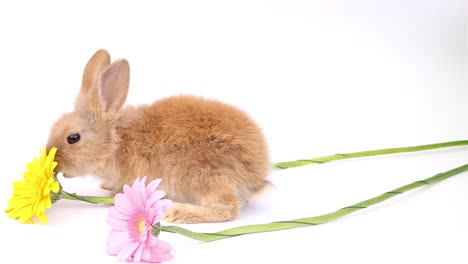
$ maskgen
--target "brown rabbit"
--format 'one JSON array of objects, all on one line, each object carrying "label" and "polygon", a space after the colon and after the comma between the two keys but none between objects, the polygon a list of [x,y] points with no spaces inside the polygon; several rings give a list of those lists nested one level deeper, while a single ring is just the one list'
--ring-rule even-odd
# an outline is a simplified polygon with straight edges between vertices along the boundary
[{"label": "brown rabbit", "polygon": [[56,158],[58,164],[57,171],[63,172],[64,177],[74,177],[84,175],[94,175],[102,179],[104,188],[117,192],[121,191],[124,184],[132,184],[135,178],[145,176],[150,180],[162,178],[160,188],[167,192],[167,197],[175,201],[171,210],[167,212],[165,220],[174,223],[194,223],[227,221],[238,215],[241,205],[267,185],[266,179],[271,165],[265,139],[260,129],[250,117],[240,110],[220,102],[193,96],[176,96],[163,99],[149,105],[123,107],[129,89],[129,63],[124,59],[120,59],[111,64],[108,52],[104,50],[98,50],[89,61],[84,70],[81,89],[76,99],[74,112],[64,114],[52,127],[47,147],[58,147]]}]

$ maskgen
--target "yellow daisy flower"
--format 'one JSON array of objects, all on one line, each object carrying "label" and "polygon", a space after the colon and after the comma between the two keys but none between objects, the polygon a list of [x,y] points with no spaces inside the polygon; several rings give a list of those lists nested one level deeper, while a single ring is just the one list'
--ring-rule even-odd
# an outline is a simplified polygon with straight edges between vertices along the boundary
[{"label": "yellow daisy flower", "polygon": [[40,154],[39,160],[36,156],[32,161],[27,164],[27,169],[23,175],[24,181],[15,181],[13,184],[14,189],[5,212],[10,218],[18,220],[22,223],[33,223],[32,217],[36,216],[40,222],[47,223],[47,218],[45,214],[46,209],[51,207],[52,203],[51,198],[51,192],[58,193],[60,190],[60,184],[55,178],[54,170],[57,165],[54,159],[57,149],[52,147],[47,156],[45,146]]}]

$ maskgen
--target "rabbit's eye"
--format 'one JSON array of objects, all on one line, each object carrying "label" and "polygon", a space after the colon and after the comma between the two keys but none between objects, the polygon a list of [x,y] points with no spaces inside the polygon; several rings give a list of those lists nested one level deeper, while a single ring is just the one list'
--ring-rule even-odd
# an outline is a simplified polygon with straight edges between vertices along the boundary
[{"label": "rabbit's eye", "polygon": [[79,141],[80,139],[80,135],[78,134],[73,134],[69,136],[68,135],[67,141],[69,144],[73,144]]}]

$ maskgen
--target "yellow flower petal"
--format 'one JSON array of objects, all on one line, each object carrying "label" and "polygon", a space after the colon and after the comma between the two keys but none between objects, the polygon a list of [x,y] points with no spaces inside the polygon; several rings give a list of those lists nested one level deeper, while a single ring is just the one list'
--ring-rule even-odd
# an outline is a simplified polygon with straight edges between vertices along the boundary
[{"label": "yellow flower petal", "polygon": [[58,181],[54,181],[50,186],[51,191],[55,193],[58,193],[60,190],[60,183],[59,185]]},{"label": "yellow flower petal", "polygon": [[51,208],[52,203],[51,200],[52,199],[46,199],[45,202],[45,208]]},{"label": "yellow flower petal", "polygon": [[36,216],[39,221],[43,223],[47,223],[47,218],[45,214],[46,209],[50,208],[52,205],[50,194],[51,190],[56,193],[60,191],[60,184],[56,181],[54,171],[57,164],[54,160],[57,149],[53,147],[49,152],[49,154],[46,153],[46,148],[44,147],[39,155],[39,159],[36,157],[26,165],[27,170],[23,173],[23,181],[14,181],[12,195],[4,212],[12,219],[18,220],[22,223],[33,223],[32,217]]},{"label": "yellow flower petal", "polygon": [[48,220],[45,214],[46,213],[39,215],[37,217],[40,222],[44,224],[47,224]]}]

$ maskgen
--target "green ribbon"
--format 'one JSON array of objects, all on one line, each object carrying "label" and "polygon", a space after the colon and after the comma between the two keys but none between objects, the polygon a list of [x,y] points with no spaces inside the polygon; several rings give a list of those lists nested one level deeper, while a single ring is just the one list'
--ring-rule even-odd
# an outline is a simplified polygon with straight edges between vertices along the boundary
[{"label": "green ribbon", "polygon": [[293,161],[281,162],[274,164],[275,167],[279,169],[284,169],[301,166],[315,164],[319,164],[331,161],[346,159],[365,157],[380,155],[393,154],[400,153],[421,151],[435,149],[451,147],[459,146],[468,145],[468,140],[463,140],[459,141],[455,141],[432,144],[415,146],[394,148],[382,149],[366,151],[349,153],[341,154],[337,154],[326,156],[303,160],[297,160]]},{"label": "green ribbon", "polygon": [[180,234],[187,237],[200,241],[207,242],[244,235],[258,233],[275,231],[317,225],[327,223],[355,212],[369,207],[382,202],[395,196],[400,195],[414,189],[439,182],[460,173],[468,170],[468,164],[464,165],[436,175],[429,178],[411,183],[387,192],[380,195],[352,205],[342,208],[330,213],[322,215],[285,221],[279,221],[266,224],[247,225],[233,228],[213,233],[199,233],[177,226],[161,226],[161,231]]},{"label": "green ribbon", "polygon": [[79,195],[75,193],[69,193],[65,191],[61,190],[61,198],[71,200],[83,201],[84,202],[96,204],[113,204],[114,202],[114,197],[109,197],[91,196]]}]

